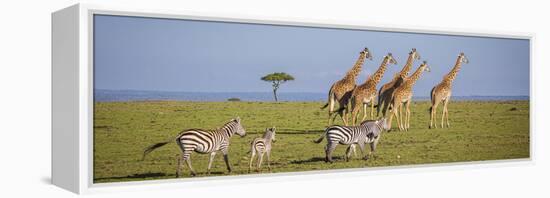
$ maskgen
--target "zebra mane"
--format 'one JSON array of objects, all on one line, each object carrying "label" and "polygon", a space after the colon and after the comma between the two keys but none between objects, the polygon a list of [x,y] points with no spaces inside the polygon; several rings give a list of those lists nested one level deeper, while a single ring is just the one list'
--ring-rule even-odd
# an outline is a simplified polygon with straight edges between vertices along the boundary
[{"label": "zebra mane", "polygon": [[263,138],[265,139],[272,138],[273,133],[275,133],[275,128],[268,128],[264,134]]},{"label": "zebra mane", "polygon": [[220,128],[216,131],[221,131],[225,132],[230,136],[231,136],[235,133],[237,124],[240,124],[240,120],[238,117],[237,119],[233,119],[228,122],[225,124]]}]

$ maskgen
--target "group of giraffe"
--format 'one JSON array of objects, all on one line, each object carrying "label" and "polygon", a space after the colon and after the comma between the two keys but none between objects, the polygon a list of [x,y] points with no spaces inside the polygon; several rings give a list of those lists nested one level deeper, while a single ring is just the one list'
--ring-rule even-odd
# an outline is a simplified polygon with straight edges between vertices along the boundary
[{"label": "group of giraffe", "polygon": [[[367,118],[367,110],[370,104],[370,118],[374,119],[374,110],[376,101],[377,118],[382,113],[383,117],[387,117],[388,110],[390,110],[389,127],[391,127],[393,117],[396,117],[397,125],[400,131],[407,131],[410,127],[410,106],[413,94],[412,89],[413,87],[424,71],[430,72],[430,68],[425,60],[423,61],[413,74],[409,75],[415,60],[420,60],[420,55],[414,47],[410,52],[407,61],[404,66],[399,72],[395,73],[391,81],[385,84],[377,91],[376,87],[383,77],[387,67],[390,64],[397,65],[397,62],[390,52],[384,56],[380,65],[376,71],[371,75],[367,77],[366,81],[362,84],[356,86],[356,79],[360,73],[366,59],[373,60],[372,55],[368,48],[364,48],[360,53],[359,57],[353,66],[342,79],[334,83],[329,90],[328,101],[322,108],[328,107],[328,125],[330,126],[338,114],[341,118],[345,125],[349,125],[348,118],[349,113],[351,117],[351,124],[354,125],[363,121]],[[469,63],[464,53],[460,53],[452,70],[444,76],[441,82],[434,86],[431,92],[430,123],[429,128],[437,128],[437,124],[433,125],[436,119],[436,111],[439,104],[443,104],[443,111],[441,121],[441,127],[450,127],[447,108],[451,97],[451,92],[452,84],[463,63]],[[358,117],[361,111],[363,111],[363,118],[358,122]],[[405,109],[404,116],[402,110],[403,106]],[[340,107],[336,110],[336,103]]]}]

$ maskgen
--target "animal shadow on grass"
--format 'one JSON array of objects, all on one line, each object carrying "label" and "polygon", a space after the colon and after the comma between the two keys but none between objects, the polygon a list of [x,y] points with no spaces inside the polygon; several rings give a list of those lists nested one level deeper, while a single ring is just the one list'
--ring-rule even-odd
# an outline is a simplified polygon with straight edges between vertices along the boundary
[{"label": "animal shadow on grass", "polygon": [[[311,157],[313,158],[302,160],[294,160],[289,163],[293,164],[303,164],[308,163],[321,162],[325,162],[325,157]],[[339,160],[343,159],[343,157],[335,156],[334,155],[333,160]]]},{"label": "animal shadow on grass", "polygon": [[293,129],[278,129],[277,134],[284,134],[293,135],[314,134],[318,134],[324,132],[324,130],[311,130]]},{"label": "animal shadow on grass", "polygon": [[[109,177],[99,178],[93,179],[97,181],[106,180],[110,180],[131,179],[138,179],[143,180],[149,178],[171,177],[175,178],[176,174],[169,174],[157,172],[155,173],[150,173],[134,174],[126,176],[119,176]],[[209,175],[205,172],[199,172],[198,171],[197,176],[208,176],[225,175],[230,175],[226,172],[220,171],[212,171]],[[188,173],[183,173],[182,178],[185,177],[193,177]]]},{"label": "animal shadow on grass", "polygon": [[[96,178],[93,180],[108,180],[127,179],[141,179],[152,178],[170,176],[164,173],[157,172],[155,173],[148,173],[134,174],[126,176],[116,176],[112,177]],[[173,175],[174,177],[176,176],[174,175]]]}]

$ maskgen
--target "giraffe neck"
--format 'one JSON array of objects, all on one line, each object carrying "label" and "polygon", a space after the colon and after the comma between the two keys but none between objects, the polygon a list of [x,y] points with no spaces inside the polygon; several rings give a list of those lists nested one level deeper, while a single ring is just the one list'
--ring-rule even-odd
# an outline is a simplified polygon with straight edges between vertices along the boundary
[{"label": "giraffe neck", "polygon": [[414,61],[413,53],[412,55],[411,53],[408,57],[407,61],[405,65],[401,71],[399,72],[399,76],[397,77],[401,77],[403,78],[407,76],[412,67],[412,65]]},{"label": "giraffe neck", "polygon": [[374,85],[378,84],[383,76],[387,67],[388,62],[388,58],[386,56],[380,66],[374,74],[369,78],[366,80],[372,82],[371,84]]},{"label": "giraffe neck", "polygon": [[409,88],[413,86],[417,81],[420,77],[425,68],[425,66],[421,66],[409,77],[408,77],[404,85],[405,86],[407,86]]},{"label": "giraffe neck", "polygon": [[345,77],[343,78],[346,80],[355,82],[356,77],[357,77],[361,70],[362,66],[364,63],[366,57],[366,53],[361,53],[354,66],[347,72]]},{"label": "giraffe neck", "polygon": [[456,77],[457,74],[460,70],[461,66],[461,62],[460,57],[459,57],[456,62],[454,67],[453,68],[445,77],[444,81],[449,82],[447,83],[452,83],[452,82]]}]

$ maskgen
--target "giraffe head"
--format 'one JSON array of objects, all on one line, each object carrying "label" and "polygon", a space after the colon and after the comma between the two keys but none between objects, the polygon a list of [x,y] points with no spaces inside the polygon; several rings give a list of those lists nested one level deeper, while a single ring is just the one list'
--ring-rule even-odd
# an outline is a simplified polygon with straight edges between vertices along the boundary
[{"label": "giraffe head", "polygon": [[416,48],[412,48],[411,52],[409,53],[410,57],[411,55],[413,59],[420,60],[421,57],[419,53],[417,52]]},{"label": "giraffe head", "polygon": [[422,61],[424,62],[420,65],[421,69],[422,67],[424,71],[425,69],[426,72],[430,72],[431,70],[432,69],[428,66],[427,61]]},{"label": "giraffe head", "polygon": [[372,58],[373,60],[372,55],[368,48],[365,47],[363,51],[360,52],[360,54],[364,54],[366,59],[372,60]]},{"label": "giraffe head", "polygon": [[463,52],[462,51],[459,55],[460,61],[461,63],[465,63],[468,64],[469,62],[469,60],[468,60]]},{"label": "giraffe head", "polygon": [[396,65],[397,63],[397,62],[393,56],[392,57],[392,53],[387,53],[389,54],[385,56],[384,59],[384,60],[386,64],[392,64]]}]

